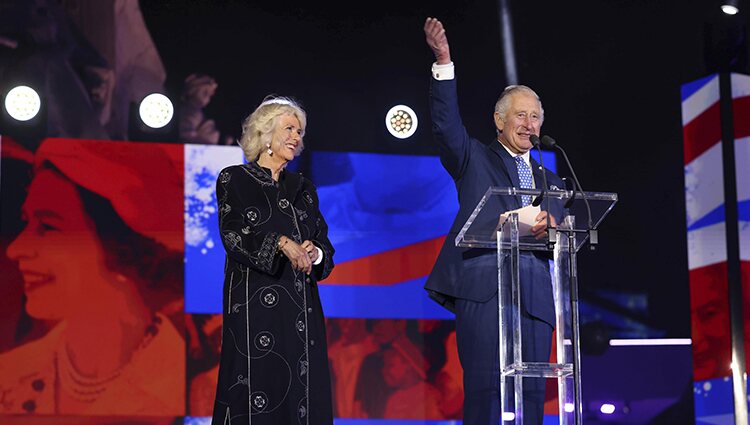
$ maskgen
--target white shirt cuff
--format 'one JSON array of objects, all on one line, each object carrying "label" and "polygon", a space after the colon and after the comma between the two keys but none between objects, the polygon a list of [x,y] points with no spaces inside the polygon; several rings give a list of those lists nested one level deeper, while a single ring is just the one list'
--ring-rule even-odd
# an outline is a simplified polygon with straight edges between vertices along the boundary
[{"label": "white shirt cuff", "polygon": [[440,81],[447,80],[451,80],[455,78],[455,68],[452,61],[447,64],[442,64],[433,63],[431,71],[433,78]]},{"label": "white shirt cuff", "polygon": [[318,255],[316,260],[313,264],[313,265],[317,265],[321,263],[323,259],[323,251],[319,248],[316,245],[315,248],[318,252]]}]

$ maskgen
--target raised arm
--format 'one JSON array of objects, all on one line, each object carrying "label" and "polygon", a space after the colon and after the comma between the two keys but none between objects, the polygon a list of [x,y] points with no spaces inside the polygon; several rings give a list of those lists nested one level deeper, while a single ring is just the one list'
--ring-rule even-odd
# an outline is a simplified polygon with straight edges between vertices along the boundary
[{"label": "raised arm", "polygon": [[445,29],[440,21],[434,18],[427,18],[424,27],[426,42],[428,46],[434,53],[436,60],[432,67],[432,75],[430,89],[430,106],[433,134],[440,150],[441,162],[454,180],[460,179],[464,172],[468,163],[472,142],[463,124],[459,113],[456,84],[453,64],[451,60],[450,51]]}]

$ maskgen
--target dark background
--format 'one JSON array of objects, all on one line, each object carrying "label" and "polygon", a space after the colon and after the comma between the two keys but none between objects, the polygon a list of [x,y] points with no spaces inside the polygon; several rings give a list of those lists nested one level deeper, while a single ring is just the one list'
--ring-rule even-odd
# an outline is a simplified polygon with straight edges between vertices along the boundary
[{"label": "dark background", "polygon": [[[542,98],[547,116],[542,133],[552,135],[567,151],[585,190],[617,192],[621,199],[602,228],[600,249],[582,254],[579,261],[582,297],[605,304],[607,291],[647,295],[648,305],[646,312],[620,311],[670,337],[690,337],[684,199],[680,96],[680,86],[716,71],[729,60],[720,58],[721,34],[730,26],[744,25],[744,14],[731,18],[720,13],[718,1],[587,0],[575,2],[541,1],[510,1],[517,59],[519,82],[533,87]],[[310,122],[305,142],[309,149],[436,155],[431,136],[427,98],[432,54],[425,44],[422,28],[426,16],[438,17],[446,27],[457,74],[462,115],[471,135],[490,142],[495,137],[491,115],[497,95],[508,82],[504,71],[498,1],[324,2],[282,2],[258,4],[247,1],[141,1],[142,12],[168,72],[167,87],[176,92],[187,75],[200,71],[217,79],[219,87],[206,113],[226,136],[239,137],[241,121],[269,92],[299,98],[308,111]],[[411,105],[422,120],[415,136],[403,142],[388,135],[383,124],[384,113],[397,102]],[[745,48],[735,69],[744,71]],[[560,174],[566,177],[570,173],[559,163]]]}]

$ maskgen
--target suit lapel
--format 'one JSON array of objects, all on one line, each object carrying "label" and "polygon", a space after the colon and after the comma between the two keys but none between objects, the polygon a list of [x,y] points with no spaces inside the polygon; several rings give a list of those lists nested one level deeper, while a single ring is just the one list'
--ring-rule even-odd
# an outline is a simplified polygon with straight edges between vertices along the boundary
[{"label": "suit lapel", "polygon": [[[513,187],[520,188],[520,180],[518,176],[518,170],[514,159],[498,141],[494,141],[489,146],[490,150],[500,158],[503,165],[502,170],[509,179]],[[519,208],[522,206],[521,197],[515,197],[517,206],[516,204],[515,208]]]},{"label": "suit lapel", "polygon": [[498,156],[501,160],[504,166],[502,170],[510,180],[513,187],[520,188],[520,180],[519,180],[517,167],[514,160],[508,152],[502,147],[498,141],[493,141],[489,146],[490,150]]}]

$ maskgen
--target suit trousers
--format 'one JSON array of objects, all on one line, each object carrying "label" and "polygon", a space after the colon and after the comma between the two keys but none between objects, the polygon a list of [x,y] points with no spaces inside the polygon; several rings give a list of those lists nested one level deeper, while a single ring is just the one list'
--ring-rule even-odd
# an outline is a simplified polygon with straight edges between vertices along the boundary
[{"label": "suit trousers", "polygon": [[[498,299],[496,295],[486,302],[476,302],[463,299],[456,299],[456,325],[457,347],[464,374],[464,425],[497,425],[500,418],[500,388],[498,338]],[[522,311],[521,325],[522,331],[522,360],[532,362],[549,362],[553,327],[549,324]],[[542,425],[546,378],[523,378],[523,425]],[[512,385],[506,388],[512,391]]]}]

